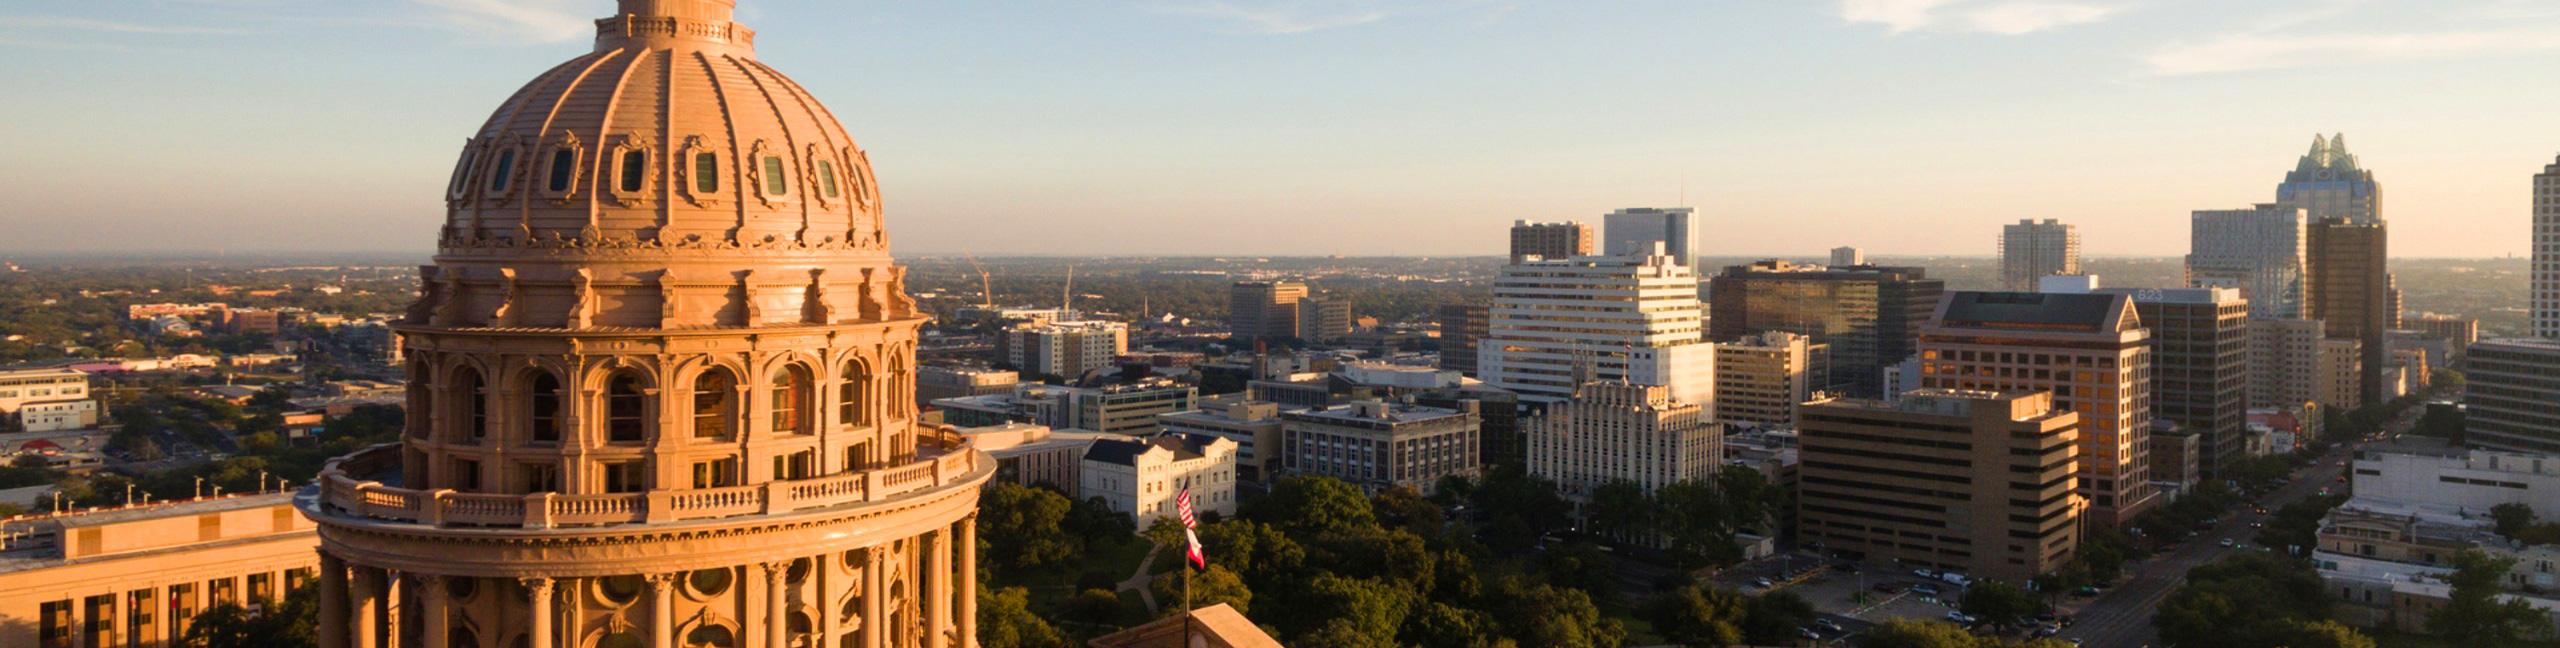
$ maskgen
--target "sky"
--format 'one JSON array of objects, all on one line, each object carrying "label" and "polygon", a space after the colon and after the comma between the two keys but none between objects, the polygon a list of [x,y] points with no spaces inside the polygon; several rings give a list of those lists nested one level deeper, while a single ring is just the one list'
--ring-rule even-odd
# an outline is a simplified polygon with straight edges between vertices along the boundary
[{"label": "sky", "polygon": [[[875,162],[898,252],[1071,255],[1498,255],[1512,220],[1589,220],[1621,207],[1695,206],[1703,255],[1800,254],[1851,244],[1877,255],[1993,255],[2000,223],[2053,217],[2079,225],[2088,255],[2176,255],[2187,251],[2187,212],[2264,203],[2317,133],[2339,133],[2382,184],[2395,257],[2471,257],[2527,252],[2530,178],[2560,152],[2560,1],[2507,0],[743,0],[738,20],[758,30],[759,58],[811,89],[843,122]],[[592,48],[592,20],[613,12],[610,0],[20,0],[0,7],[0,146],[0,252],[428,251],[444,210],[440,193],[464,139],[521,83]]]}]

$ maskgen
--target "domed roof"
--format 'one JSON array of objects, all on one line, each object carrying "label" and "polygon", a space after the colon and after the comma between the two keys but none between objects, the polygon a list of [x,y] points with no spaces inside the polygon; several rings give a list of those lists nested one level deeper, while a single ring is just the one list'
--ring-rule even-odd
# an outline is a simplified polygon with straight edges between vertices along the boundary
[{"label": "domed roof", "polygon": [[599,20],[595,50],[541,74],[500,105],[466,147],[447,187],[449,217],[442,247],[708,246],[885,250],[879,196],[866,156],[828,110],[799,85],[754,58],[754,31],[731,21],[735,0],[620,0],[619,14]]}]

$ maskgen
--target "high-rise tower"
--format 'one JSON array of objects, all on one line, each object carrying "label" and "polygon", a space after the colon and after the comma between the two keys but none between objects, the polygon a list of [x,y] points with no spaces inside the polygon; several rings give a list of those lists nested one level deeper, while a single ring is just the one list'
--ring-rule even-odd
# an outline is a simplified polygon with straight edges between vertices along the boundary
[{"label": "high-rise tower", "polygon": [[1694,248],[1696,243],[1694,225],[1695,212],[1692,207],[1673,208],[1633,208],[1621,209],[1604,216],[1604,254],[1618,256],[1641,256],[1658,253],[1670,256],[1680,265],[1694,268]]},{"label": "high-rise tower", "polygon": [[2040,222],[2022,219],[2017,223],[2004,226],[2001,241],[2003,289],[2016,292],[2031,292],[2036,290],[2041,277],[2080,274],[2080,238],[2074,226],[2050,218]]},{"label": "high-rise tower", "polygon": [[333,460],[296,503],[321,534],[322,647],[394,646],[969,646],[974,635],[974,502],[994,463],[946,430],[918,425],[910,373],[921,323],[882,231],[882,201],[866,155],[810,93],[756,59],[753,32],[731,20],[735,0],[621,0],[617,15],[599,20],[595,50],[542,74],[501,105],[465,146],[446,191],[449,213],[421,294],[401,324],[410,389],[405,438]]},{"label": "high-rise tower", "polygon": [[2265,319],[2289,319],[2302,317],[2305,307],[2306,222],[2302,208],[2278,204],[2261,204],[2249,209],[2192,211],[2191,252],[2184,261],[2190,286],[2238,288],[2249,302],[2251,317]]},{"label": "high-rise tower", "polygon": [[2277,192],[2277,203],[2303,209],[2307,223],[2318,223],[2331,218],[2343,219],[2352,224],[2376,224],[2381,222],[2381,193],[2372,171],[2360,168],[2357,158],[2348,152],[2341,133],[2332,138],[2317,136],[2309,151],[2301,157],[2295,169],[2287,173]]},{"label": "high-rise tower", "polygon": [[2556,160],[2533,177],[2532,200],[2532,269],[2530,298],[2532,330],[2535,337],[2560,338],[2560,160]]}]

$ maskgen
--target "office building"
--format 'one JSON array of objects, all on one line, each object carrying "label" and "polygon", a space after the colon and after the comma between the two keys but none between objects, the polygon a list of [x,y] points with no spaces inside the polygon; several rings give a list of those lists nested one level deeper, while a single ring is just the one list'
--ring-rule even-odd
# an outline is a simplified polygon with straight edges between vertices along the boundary
[{"label": "office building", "polygon": [[955,429],[957,433],[989,456],[997,465],[995,479],[1024,486],[1048,485],[1073,496],[1080,483],[1081,463],[1087,449],[1098,439],[1126,437],[1082,430],[1056,430],[1045,426],[1026,423],[1009,423],[1001,425]]},{"label": "office building", "polygon": [[2471,346],[2463,369],[2469,381],[2464,397],[2466,439],[2472,445],[2484,448],[2560,455],[2560,412],[2550,405],[2560,401],[2560,397],[2560,340],[2545,338],[2486,339]]},{"label": "office building", "polygon": [[1833,267],[1842,268],[1867,265],[1865,252],[1860,248],[1848,246],[1844,246],[1831,249],[1829,265]]},{"label": "office building", "polygon": [[2544,338],[2560,338],[2560,160],[2556,160],[2533,177],[2533,232],[2531,289],[2530,298],[2532,335]]},{"label": "office building", "polygon": [[1923,268],[1866,266],[1822,268],[1771,260],[1729,267],[1709,281],[1711,314],[1709,339],[1721,343],[1768,331],[1781,331],[1808,336],[1809,342],[1827,347],[1826,359],[1813,367],[1819,389],[1867,397],[1884,397],[1877,382],[1884,369],[1915,355],[1917,337],[1944,292],[1944,281],[1927,277]]},{"label": "office building", "polygon": [[1548,259],[1564,259],[1581,256],[1593,256],[1596,252],[1597,234],[1592,226],[1579,222],[1544,223],[1519,220],[1510,229],[1510,263],[1518,264],[1532,257]]},{"label": "office building", "polygon": [[1801,432],[1798,501],[1798,537],[1875,562],[1962,573],[1974,578],[2018,583],[2063,566],[2076,553],[2085,502],[2074,491],[2080,416],[2043,391],[1989,392],[1923,388],[1891,402],[1831,398],[1806,404]]},{"label": "office building", "polygon": [[2459,447],[2426,439],[2407,439],[2372,445],[2356,454],[2350,474],[2357,499],[2369,502],[2379,500],[2399,502],[2430,508],[2483,513],[2500,504],[2521,504],[2532,508],[2537,517],[2546,520],[2560,519],[2560,457],[2541,453]]},{"label": "office building", "polygon": [[1222,397],[1202,404],[1201,409],[1159,414],[1156,419],[1164,432],[1222,437],[1235,442],[1235,474],[1240,481],[1255,485],[1268,485],[1279,466],[1276,460],[1282,445],[1281,407],[1276,403],[1232,397]]},{"label": "office building", "polygon": [[1128,351],[1128,327],[1124,323],[1093,321],[1017,325],[1004,331],[1007,362],[1020,371],[1038,375],[1058,376],[1074,381],[1095,370],[1108,370],[1115,367],[1117,358]]},{"label": "office building", "polygon": [[2350,411],[2364,406],[2363,361],[2362,345],[2358,340],[2339,338],[2318,339],[2311,400],[2340,411]]},{"label": "office building", "polygon": [[1717,400],[1716,418],[1721,422],[1772,427],[1792,427],[1796,420],[1796,408],[1808,398],[1813,386],[1811,365],[1817,346],[1806,336],[1780,331],[1770,331],[1716,345],[1715,375]]},{"label": "office building", "polygon": [[[2188,492],[2203,479],[2202,440],[2200,436],[2192,433],[2165,419],[2155,419],[2150,441],[2152,483],[2166,492],[2180,494]],[[2245,438],[2234,445],[2245,445]]]},{"label": "office building", "polygon": [[1488,336],[1480,345],[1479,368],[1483,382],[1519,393],[1524,401],[1551,402],[1569,399],[1581,381],[1615,380],[1670,387],[1674,398],[1713,409],[1713,347],[1703,341],[1705,314],[1698,300],[1697,281],[1689,268],[1664,255],[1584,257],[1534,261],[1505,266],[1496,285]]},{"label": "office building", "polygon": [[2208,479],[2223,478],[2226,468],[2242,458],[2249,403],[2252,334],[2248,317],[2249,305],[2236,288],[2133,289],[2099,289],[2099,293],[2129,296],[2152,339],[2151,390],[2154,417],[2174,423],[2183,434],[2194,437],[2197,448],[2192,460],[2200,471],[2187,474]]},{"label": "office building", "polygon": [[2036,291],[2039,279],[2044,276],[2081,274],[2081,243],[2075,226],[2062,223],[2055,219],[2046,219],[2041,222],[2023,219],[2017,223],[2004,225],[2000,243],[2003,289],[2016,292]]},{"label": "office building", "polygon": [[315,549],[321,544],[310,521],[295,513],[288,493],[263,493],[12,519],[0,526],[7,539],[0,547],[0,620],[0,646],[110,648],[177,646],[192,620],[210,607],[228,603],[260,611],[281,600],[287,592],[312,578],[318,565]]},{"label": "office building", "polygon": [[937,399],[995,395],[1011,393],[1020,380],[1018,372],[983,368],[929,365],[918,368],[916,398],[920,406]]},{"label": "office building", "polygon": [[1585,384],[1574,399],[1550,405],[1543,416],[1526,420],[1523,427],[1528,473],[1554,481],[1559,494],[1579,506],[1588,505],[1597,487],[1616,481],[1633,482],[1649,494],[1670,483],[1711,478],[1722,456],[1723,425],[1710,420],[1701,406],[1675,401],[1664,387],[1597,381]]},{"label": "office building", "polygon": [[2378,221],[2363,225],[2335,217],[2309,226],[2308,292],[2310,299],[2310,318],[2322,320],[2330,337],[2358,340],[2363,354],[2359,385],[2362,399],[2370,403],[2384,400],[2381,374],[2387,359],[2387,333],[2397,318],[2393,311],[2391,281],[2387,271],[2387,240],[2385,226]]},{"label": "office building", "polygon": [[1296,336],[1310,343],[1333,343],[1341,341],[1353,331],[1353,314],[1350,300],[1341,297],[1320,296],[1305,298],[1299,301],[1297,311],[1298,319]]},{"label": "office building", "polygon": [[2249,401],[2255,406],[2269,406],[2321,401],[2327,392],[2321,379],[2320,341],[2326,337],[2324,323],[2318,320],[2288,319],[2251,319],[2248,324],[2250,335],[2250,382]]},{"label": "office building", "polygon": [[2130,298],[2121,295],[1976,292],[1947,293],[1920,339],[1924,388],[2001,391],[2043,391],[2052,393],[2054,406],[2079,413],[2078,488],[2091,507],[2090,518],[2099,524],[2119,525],[2159,503],[2148,481],[2149,434],[2153,417],[2151,388],[2152,342]]},{"label": "office building", "polygon": [[2465,354],[2470,346],[2479,340],[2479,320],[2459,316],[2430,313],[2422,313],[2415,317],[2404,319],[2404,328],[2418,331],[2424,337],[2445,341],[2448,345],[2446,352],[2436,358],[2440,363]]},{"label": "office building", "polygon": [[1369,400],[1331,408],[1284,412],[1282,460],[1286,474],[1334,477],[1359,487],[1371,495],[1396,487],[1410,488],[1425,495],[1433,494],[1442,477],[1476,475],[1480,465],[1478,419],[1475,403],[1452,409]]},{"label": "office building", "polygon": [[23,432],[50,432],[95,428],[100,422],[100,403],[92,398],[88,372],[67,368],[0,371],[0,416],[13,423]]},{"label": "office building", "polygon": [[2340,132],[2334,139],[2316,135],[2310,149],[2286,175],[2277,192],[2277,205],[2302,209],[2306,223],[2320,223],[2333,218],[2355,225],[2378,225],[2383,223],[2381,193],[2372,171],[2360,168],[2356,157],[2349,153]]},{"label": "office building", "polygon": [[1310,295],[1305,283],[1290,281],[1247,281],[1233,283],[1229,303],[1229,323],[1231,335],[1240,338],[1283,338],[1297,336],[1299,327],[1299,302]]},{"label": "office building", "polygon": [[2303,317],[2305,297],[2304,272],[2307,250],[2306,220],[2301,208],[2277,204],[2262,204],[2250,209],[2193,211],[2191,218],[2191,251],[2184,261],[2189,286],[2237,288],[2249,303],[2251,318],[2290,319]]},{"label": "office building", "polygon": [[1477,303],[1443,304],[1437,311],[1440,328],[1438,366],[1444,369],[1456,371],[1470,378],[1480,378],[1478,350],[1480,341],[1490,335],[1490,304]]},{"label": "office building", "polygon": [[1140,530],[1147,529],[1159,519],[1177,518],[1177,496],[1188,488],[1197,514],[1233,515],[1237,503],[1236,442],[1219,436],[1164,432],[1137,438],[1107,436],[1093,440],[1080,461],[1078,498],[1099,498],[1114,512],[1131,515]]},{"label": "office building", "polygon": [[1078,429],[1128,435],[1148,435],[1158,430],[1156,415],[1196,409],[1198,398],[1196,388],[1157,376],[1133,382],[1090,387],[1074,387],[1039,384],[1021,384],[1010,394],[938,399],[930,403],[943,411],[945,424],[961,427],[980,427],[1016,423],[1031,423],[1061,429]]},{"label": "office building", "polygon": [[1678,265],[1694,268],[1695,231],[1693,227],[1694,208],[1680,207],[1676,208],[1630,208],[1614,211],[1604,217],[1606,245],[1603,254],[1614,256],[1642,256],[1650,254],[1669,255]]},{"label": "office building", "polygon": [[408,422],[402,440],[331,459],[294,503],[320,530],[317,636],[320,648],[394,645],[553,648],[690,645],[911,646],[976,635],[976,501],[996,465],[950,429],[920,424],[914,404],[915,352],[924,323],[882,231],[883,213],[868,155],[808,92],[762,63],[730,0],[621,0],[617,13],[595,22],[595,49],[528,83],[467,140],[445,194],[449,212],[419,296],[396,329],[407,339]]}]

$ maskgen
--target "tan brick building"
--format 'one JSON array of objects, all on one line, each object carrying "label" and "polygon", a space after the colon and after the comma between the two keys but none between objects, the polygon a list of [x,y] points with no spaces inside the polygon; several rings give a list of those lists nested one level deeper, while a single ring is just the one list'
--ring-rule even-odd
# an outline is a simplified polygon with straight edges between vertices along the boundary
[{"label": "tan brick building", "polygon": [[1920,340],[1923,388],[2006,391],[2027,390],[2050,392],[2057,407],[2080,413],[2079,485],[2096,523],[2118,525],[2157,504],[2157,493],[2149,486],[2151,408],[2150,338],[2129,298],[2123,295],[1972,292],[1946,294]]},{"label": "tan brick building", "polygon": [[292,508],[289,495],[278,493],[181,502],[53,516],[32,516],[0,522],[9,539],[0,548],[0,646],[39,648],[133,648],[171,645],[185,633],[188,622],[207,608],[230,601],[258,610],[310,578],[318,562],[315,526]]},{"label": "tan brick building", "polygon": [[1906,393],[1896,402],[1831,398],[1806,404],[1802,413],[1798,514],[1800,538],[1875,560],[2018,583],[2067,563],[2076,551],[2084,502],[2073,490],[2080,415],[2060,407],[2049,393],[2031,391],[1991,392],[1925,389]]}]

